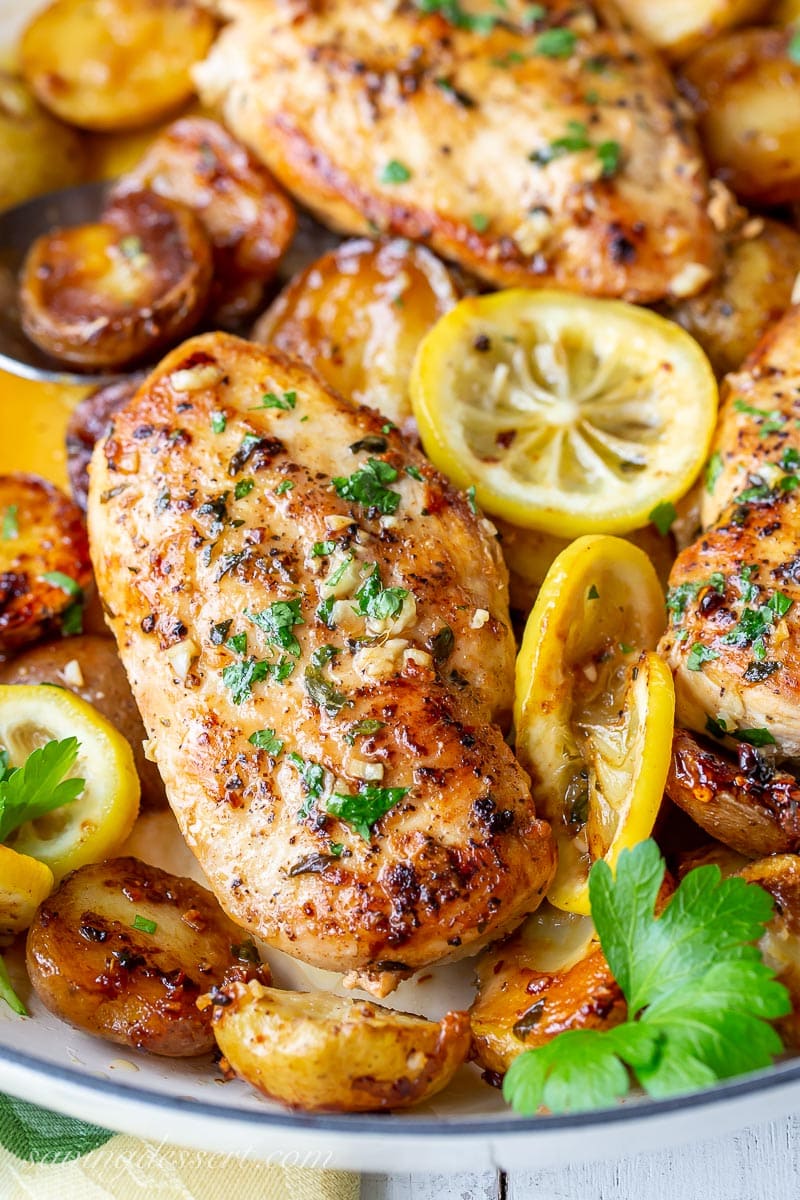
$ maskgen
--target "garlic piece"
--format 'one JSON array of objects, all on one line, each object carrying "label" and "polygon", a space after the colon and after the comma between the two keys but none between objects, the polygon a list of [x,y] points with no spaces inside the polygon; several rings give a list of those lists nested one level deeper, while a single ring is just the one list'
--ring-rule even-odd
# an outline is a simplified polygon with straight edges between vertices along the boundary
[{"label": "garlic piece", "polygon": [[200,647],[191,639],[186,638],[175,644],[165,651],[165,656],[179,679],[186,679],[194,662],[200,654]]},{"label": "garlic piece", "polygon": [[65,683],[69,687],[75,687],[79,688],[84,686],[85,682],[82,670],[80,664],[77,659],[73,659],[66,663],[62,671],[62,677]]}]

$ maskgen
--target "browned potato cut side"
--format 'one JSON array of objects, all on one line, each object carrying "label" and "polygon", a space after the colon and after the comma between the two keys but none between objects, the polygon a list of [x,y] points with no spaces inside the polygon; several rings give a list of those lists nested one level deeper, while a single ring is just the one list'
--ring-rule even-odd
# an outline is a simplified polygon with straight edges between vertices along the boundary
[{"label": "browned potato cut side", "polygon": [[739,368],[771,324],[779,318],[792,303],[793,291],[800,267],[800,233],[781,222],[757,217],[747,222],[727,238],[721,275],[697,295],[664,310],[666,314],[676,321],[698,341],[707,354],[718,378]]},{"label": "browned potato cut side", "polygon": [[85,166],[85,151],[80,136],[55,120],[41,108],[24,83],[10,74],[0,71],[0,211],[34,196],[81,182]]},{"label": "browned potato cut side", "polygon": [[216,1002],[213,1029],[230,1070],[267,1095],[283,1104],[304,1109],[353,1112],[409,1107],[428,1098],[444,1088],[469,1052],[470,1041],[467,1013],[448,1012],[439,1023],[356,999],[345,999],[326,993],[295,993],[262,986],[258,981],[231,984]]},{"label": "browned potato cut side", "polygon": [[23,75],[41,102],[64,121],[86,129],[102,131],[125,130],[146,126],[178,108],[194,92],[189,69],[210,49],[216,26],[210,14],[187,0],[55,0],[44,11],[36,15],[23,34],[20,53]]},{"label": "browned potato cut side", "polygon": [[66,633],[79,631],[80,619],[76,607],[92,579],[87,536],[80,509],[53,485],[35,476],[22,474],[0,475],[0,655],[15,651],[49,632],[56,632],[68,613]]},{"label": "browned potato cut side", "polygon": [[35,990],[48,1009],[70,1024],[109,1041],[169,1057],[187,1057],[207,1052],[213,1045],[210,1012],[197,1009],[198,996],[228,979],[252,976],[256,950],[224,914],[211,894],[190,879],[180,878],[132,858],[119,858],[81,868],[71,874],[40,908],[27,936],[27,967]]},{"label": "browned potato cut side", "polygon": [[698,112],[701,137],[713,170],[743,200],[770,205],[800,199],[800,65],[789,56],[790,31],[754,28],[734,32],[714,40],[697,52],[684,66],[684,81]]},{"label": "browned potato cut side", "polygon": [[590,919],[557,911],[546,903],[509,939],[482,955],[478,964],[478,995],[469,1013],[477,1062],[490,1071],[503,1074],[522,1051],[543,1045],[559,1033],[571,1029],[608,1029],[626,1019],[625,1001],[600,948]]},{"label": "browned potato cut side", "polygon": [[254,340],[274,346],[310,365],[333,387],[345,397],[377,409],[402,428],[411,415],[407,383],[418,344],[434,323],[458,301],[461,291],[450,271],[430,251],[401,239],[380,243],[361,239],[348,242],[326,254],[291,281],[254,327]]},{"label": "browned potato cut side", "polygon": [[721,750],[704,745],[686,730],[677,729],[674,734],[672,763],[666,786],[667,795],[705,831],[734,850],[749,857],[777,853],[794,852],[800,849],[800,785],[793,775],[775,768],[756,750],[744,744],[738,748],[738,764],[726,757]]},{"label": "browned potato cut side", "polygon": [[56,230],[37,239],[27,255],[22,274],[20,296],[22,325],[27,336],[51,356],[86,370],[123,367],[154,353],[191,330],[206,306],[212,275],[211,250],[201,226],[191,210],[143,190],[116,199],[106,208],[101,222]]},{"label": "browned potato cut side", "polygon": [[747,882],[757,884],[770,893],[775,903],[775,914],[767,926],[759,945],[765,960],[775,971],[778,979],[789,990],[793,1012],[776,1023],[787,1048],[800,1050],[800,858],[794,853],[763,858],[746,866],[738,872]]},{"label": "browned potato cut side", "polygon": [[84,512],[87,508],[89,483],[88,468],[95,443],[107,432],[112,416],[130,400],[146,376],[144,372],[138,372],[96,390],[79,402],[73,410],[68,421],[66,432],[67,466],[73,499]]},{"label": "browned potato cut side", "polygon": [[217,122],[204,118],[186,118],[172,124],[153,142],[141,162],[122,180],[118,191],[144,187],[192,209],[198,215],[214,250],[214,281],[211,300],[211,311],[216,321],[228,325],[253,312],[261,303],[265,284],[275,275],[278,265],[294,235],[296,224],[295,208],[263,166]]},{"label": "browned potato cut side", "polygon": [[666,3],[662,0],[616,0],[616,6],[633,26],[671,59],[680,60],[724,31],[758,18],[764,11],[768,0],[672,0]]},{"label": "browned potato cut side", "polygon": [[113,641],[110,637],[83,635],[43,644],[27,650],[10,662],[0,665],[0,684],[32,684],[49,683],[68,688],[97,708],[129,742],[133,751],[136,767],[142,786],[142,801],[145,807],[163,807],[166,803],[163,784],[155,765],[146,759],[143,745],[146,733]]}]

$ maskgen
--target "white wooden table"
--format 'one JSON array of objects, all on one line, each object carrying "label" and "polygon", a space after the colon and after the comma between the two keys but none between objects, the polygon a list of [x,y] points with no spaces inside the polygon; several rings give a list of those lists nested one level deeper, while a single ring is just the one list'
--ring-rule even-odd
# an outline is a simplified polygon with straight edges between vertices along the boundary
[{"label": "white wooden table", "polygon": [[798,1200],[800,1196],[800,1115],[785,1120],[757,1126],[734,1136],[708,1140],[670,1150],[613,1161],[507,1175],[364,1175],[361,1200]]}]

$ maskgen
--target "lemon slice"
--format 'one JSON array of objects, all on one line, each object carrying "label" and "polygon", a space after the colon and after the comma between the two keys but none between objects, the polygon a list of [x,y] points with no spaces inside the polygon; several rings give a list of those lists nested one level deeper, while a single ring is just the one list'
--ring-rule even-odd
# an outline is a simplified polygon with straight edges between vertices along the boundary
[{"label": "lemon slice", "polygon": [[716,382],[708,360],[696,342],[677,325],[646,310],[617,301],[595,300],[566,293],[514,289],[463,300],[437,322],[418,348],[411,380],[411,398],[424,448],[437,467],[462,489],[473,485],[479,505],[514,524],[569,538],[592,532],[628,532],[645,524],[656,505],[680,498],[702,469],[714,428],[718,398]]},{"label": "lemon slice", "polygon": [[54,876],[49,867],[35,859],[17,852],[6,846],[0,845],[0,947],[9,943],[16,934],[28,928],[38,907],[52,892],[54,885]]},{"label": "lemon slice", "polygon": [[10,767],[21,766],[33,750],[51,741],[77,737],[79,744],[77,759],[68,775],[85,779],[85,787],[76,800],[14,830],[6,843],[20,854],[33,857],[51,869],[56,881],[78,867],[112,855],[130,834],[138,812],[140,790],[131,748],[121,734],[90,704],[65,689],[47,685],[0,685],[0,746],[8,751]]},{"label": "lemon slice", "polygon": [[674,687],[668,666],[652,651],[665,624],[664,596],[652,565],[643,551],[625,540],[597,535],[580,538],[559,555],[547,575],[526,627],[516,669],[515,717],[518,758],[530,774],[537,812],[551,823],[559,854],[558,869],[547,899],[556,907],[579,914],[589,914],[588,876],[592,863],[602,858],[613,868],[620,851],[650,836],[661,802],[670,761],[674,711]]}]

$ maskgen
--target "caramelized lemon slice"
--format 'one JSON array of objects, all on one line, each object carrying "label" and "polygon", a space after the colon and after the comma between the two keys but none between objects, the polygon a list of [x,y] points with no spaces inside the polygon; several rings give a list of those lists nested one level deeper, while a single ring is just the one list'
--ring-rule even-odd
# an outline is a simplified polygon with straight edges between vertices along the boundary
[{"label": "caramelized lemon slice", "polygon": [[10,767],[21,767],[32,752],[50,741],[76,737],[79,743],[78,756],[68,775],[84,779],[85,785],[77,799],[13,830],[6,844],[20,854],[37,859],[51,870],[56,881],[79,866],[98,861],[116,852],[130,833],[138,813],[140,787],[130,746],[120,733],[92,706],[66,689],[47,685],[0,685],[0,746],[8,752]]},{"label": "caramelized lemon slice", "polygon": [[35,859],[19,853],[6,846],[0,845],[0,946],[6,945],[17,934],[28,928],[38,907],[50,894],[54,886],[54,876],[49,867]]},{"label": "caramelized lemon slice", "polygon": [[438,321],[420,345],[412,374],[411,399],[424,447],[431,460],[459,487],[474,487],[477,500],[488,512],[521,526],[567,537],[593,532],[625,533],[645,524],[656,505],[678,499],[688,490],[703,465],[714,428],[718,397],[713,371],[698,344],[675,324],[644,309],[616,301],[596,300],[560,292],[514,289],[465,299]]},{"label": "caramelized lemon slice", "polygon": [[555,907],[582,914],[589,914],[588,875],[592,863],[602,858],[613,867],[621,850],[649,837],[660,805],[669,766],[674,714],[674,693],[671,672],[653,650],[664,627],[664,597],[652,564],[641,549],[622,539],[594,535],[577,540],[559,555],[548,573],[528,621],[517,662],[515,714],[518,757],[531,776],[537,812],[551,822],[559,853],[559,866],[548,898]]}]

